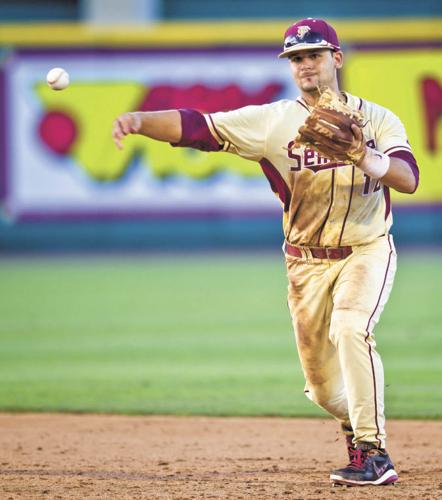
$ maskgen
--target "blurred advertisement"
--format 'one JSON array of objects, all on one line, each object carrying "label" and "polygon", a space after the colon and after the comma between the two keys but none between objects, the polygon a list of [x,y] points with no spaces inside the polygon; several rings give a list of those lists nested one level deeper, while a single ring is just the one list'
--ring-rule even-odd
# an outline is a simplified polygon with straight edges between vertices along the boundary
[{"label": "blurred advertisement", "polygon": [[[29,49],[12,51],[3,63],[0,84],[1,108],[0,147],[0,191],[3,213],[11,220],[35,220],[131,217],[191,216],[226,214],[263,215],[279,213],[281,209],[258,165],[227,153],[206,153],[184,148],[176,148],[138,136],[126,137],[123,151],[116,150],[111,138],[112,123],[116,116],[125,111],[171,109],[188,107],[208,112],[232,109],[251,104],[260,104],[285,98],[292,99],[297,95],[287,63],[276,58],[278,47],[233,47],[193,48],[122,49]],[[434,204],[442,201],[442,52],[441,47],[379,46],[367,45],[348,47],[342,77],[343,89],[389,108],[402,119],[421,170],[421,186],[412,197],[394,192],[392,197],[400,204]],[[63,91],[53,91],[45,84],[46,71],[55,66],[64,67],[71,75],[71,85]]]},{"label": "blurred advertisement", "polygon": [[350,92],[377,103],[392,110],[403,122],[408,134],[408,138],[420,168],[421,182],[419,188],[412,197],[394,192],[394,197],[397,201],[411,203],[419,202],[428,203],[442,202],[442,43],[424,44],[369,45],[353,48],[345,63],[344,84]]},{"label": "blurred advertisement", "polygon": [[[2,194],[4,210],[10,218],[17,220],[59,217],[176,215],[218,213],[273,213],[280,210],[279,202],[272,195],[259,165],[227,153],[205,153],[183,148],[176,148],[138,136],[126,137],[123,151],[117,150],[111,139],[112,123],[116,116],[126,111],[191,107],[206,112],[231,109],[251,104],[260,104],[284,98],[293,98],[295,90],[287,67],[266,49],[223,50],[218,48],[202,50],[74,50],[64,51],[30,50],[13,53],[4,68],[3,88],[5,107],[5,121],[8,125],[3,131],[4,157]],[[71,85],[63,91],[53,91],[46,85],[45,74],[53,66],[64,67],[71,74]]]}]

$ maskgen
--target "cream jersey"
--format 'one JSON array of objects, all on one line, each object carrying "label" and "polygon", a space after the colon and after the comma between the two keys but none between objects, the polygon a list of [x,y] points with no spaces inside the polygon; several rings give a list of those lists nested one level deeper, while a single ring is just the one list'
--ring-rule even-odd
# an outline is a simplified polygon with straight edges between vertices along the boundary
[{"label": "cream jersey", "polygon": [[[204,115],[210,133],[223,150],[259,162],[273,190],[282,203],[284,212],[283,227],[286,240],[293,245],[334,247],[339,246],[365,244],[388,232],[392,223],[389,190],[378,181],[370,178],[355,166],[331,161],[310,149],[293,149],[293,139],[309,114],[311,109],[301,97],[294,101],[285,100],[258,106],[248,106],[232,111]],[[367,122],[363,130],[367,145],[389,155],[400,151],[411,152],[404,127],[392,111],[344,92],[348,104],[355,109],[361,109]]]}]

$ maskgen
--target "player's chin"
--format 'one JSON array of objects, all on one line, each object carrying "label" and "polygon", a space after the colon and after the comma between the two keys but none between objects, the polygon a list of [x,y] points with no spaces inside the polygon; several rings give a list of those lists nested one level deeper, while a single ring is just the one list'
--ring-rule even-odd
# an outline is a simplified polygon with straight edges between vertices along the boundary
[{"label": "player's chin", "polygon": [[311,88],[315,88],[318,86],[319,80],[316,76],[310,76],[302,78],[299,81],[299,85],[302,89],[307,91],[307,90]]},{"label": "player's chin", "polygon": [[303,82],[300,86],[301,90],[308,93],[313,92],[317,92],[318,87],[318,83],[319,82],[311,80],[313,81]]}]

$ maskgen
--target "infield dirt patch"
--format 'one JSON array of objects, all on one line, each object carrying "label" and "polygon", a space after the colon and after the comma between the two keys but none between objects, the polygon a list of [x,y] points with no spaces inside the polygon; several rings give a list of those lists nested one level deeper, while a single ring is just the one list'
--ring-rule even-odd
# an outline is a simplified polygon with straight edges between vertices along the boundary
[{"label": "infield dirt patch", "polygon": [[337,431],[337,425],[333,420],[312,419],[179,417],[48,414],[0,414],[0,499],[67,499],[84,498],[117,499],[300,499],[351,499],[358,498],[431,499],[442,498],[442,423],[431,421],[388,421],[389,452],[399,473],[399,481],[395,486],[354,488],[331,488],[328,478],[329,470],[347,463],[344,441]]}]

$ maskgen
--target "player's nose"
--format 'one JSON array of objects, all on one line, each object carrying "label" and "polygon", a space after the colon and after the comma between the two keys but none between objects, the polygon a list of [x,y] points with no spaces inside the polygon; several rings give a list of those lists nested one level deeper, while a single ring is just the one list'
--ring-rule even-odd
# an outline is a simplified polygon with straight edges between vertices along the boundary
[{"label": "player's nose", "polygon": [[304,56],[301,61],[300,66],[302,69],[309,69],[313,67],[313,60],[310,58],[306,56]]}]

